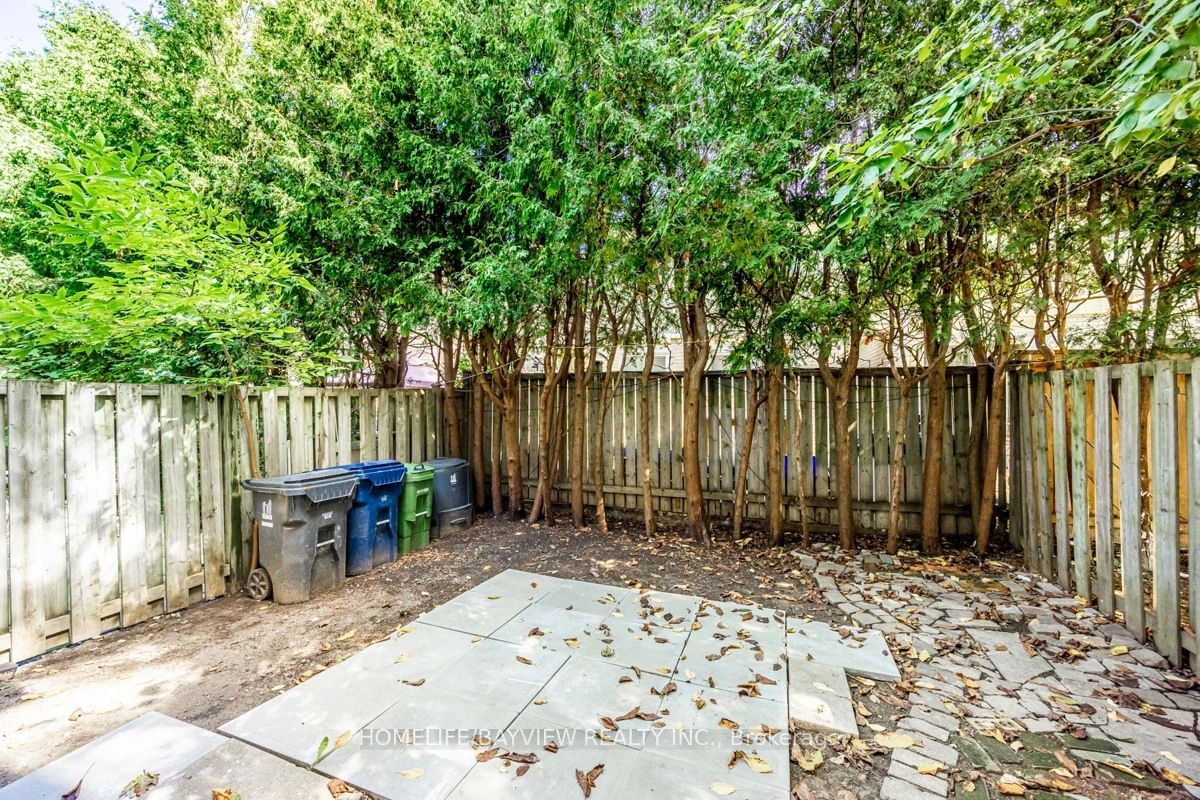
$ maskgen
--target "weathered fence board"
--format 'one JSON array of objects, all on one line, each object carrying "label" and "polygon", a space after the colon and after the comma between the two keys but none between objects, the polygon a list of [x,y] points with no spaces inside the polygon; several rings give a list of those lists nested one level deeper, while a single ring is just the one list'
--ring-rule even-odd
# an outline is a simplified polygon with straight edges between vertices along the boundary
[{"label": "weathered fence board", "polygon": [[[1027,566],[1084,597],[1094,598],[1103,614],[1122,614],[1126,628],[1141,641],[1150,631],[1154,646],[1174,664],[1198,663],[1196,612],[1200,605],[1200,582],[1195,573],[1200,560],[1200,544],[1191,532],[1190,521],[1200,519],[1200,359],[1042,372],[1021,371],[1016,380],[1035,388],[1013,395],[1029,405],[1016,415],[1016,450],[1030,465],[1013,484],[1015,506],[1040,505],[1040,480],[1027,481],[1030,472],[1053,475],[1055,504],[1050,525],[1025,511],[1022,525],[1033,525],[1033,532],[1024,537]],[[1050,441],[1043,443],[1035,436],[1027,449],[1023,417],[1033,417],[1035,431],[1043,402],[1040,388],[1049,381],[1054,419]],[[1059,424],[1062,397],[1068,398],[1069,426]],[[1042,556],[1050,545],[1057,548],[1054,564]],[[1070,531],[1069,564],[1064,558],[1065,531]]]},{"label": "weathered fence board", "polygon": [[[246,394],[255,440],[248,442],[235,393],[181,386],[0,382],[0,474],[8,477],[0,486],[0,662],[17,661],[222,594],[239,585],[249,558],[249,526],[241,504],[240,480],[250,476],[249,448],[260,454],[264,474],[349,463],[360,453],[393,453],[402,458],[433,456],[444,436],[427,425],[442,425],[439,390],[253,389]],[[356,441],[352,434],[353,399],[376,407],[359,431],[372,441]],[[407,408],[419,409],[420,419],[409,419]]]}]

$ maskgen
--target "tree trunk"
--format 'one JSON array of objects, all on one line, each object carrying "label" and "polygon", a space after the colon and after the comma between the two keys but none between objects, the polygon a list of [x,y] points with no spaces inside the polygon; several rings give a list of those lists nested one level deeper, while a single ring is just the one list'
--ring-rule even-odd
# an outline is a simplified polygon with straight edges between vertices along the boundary
[{"label": "tree trunk", "polygon": [[506,410],[503,416],[503,430],[506,452],[509,499],[508,509],[513,519],[521,519],[524,514],[524,492],[521,459],[521,445],[520,441],[521,429],[519,417],[517,412],[516,389],[512,381],[506,381]]},{"label": "tree trunk", "polygon": [[925,457],[923,467],[921,533],[922,551],[929,556],[941,554],[940,524],[941,506],[941,482],[947,387],[946,382],[946,363],[943,349],[939,346],[930,351],[931,358],[927,382],[929,389],[929,400],[925,434]]},{"label": "tree trunk", "polygon": [[482,510],[485,504],[484,497],[485,478],[484,459],[484,394],[482,388],[476,380],[471,380],[471,439],[472,467],[474,483],[474,504],[477,510]]},{"label": "tree trunk", "polygon": [[783,495],[781,427],[783,383],[783,364],[775,364],[770,368],[767,389],[767,436],[768,454],[767,487],[768,525],[770,544],[777,547],[783,544]]},{"label": "tree trunk", "polygon": [[991,395],[991,380],[992,370],[989,364],[977,364],[975,370],[977,378],[973,402],[971,425],[967,457],[967,477],[972,525],[972,529],[978,529],[982,499],[982,461],[984,457],[989,420],[988,406]]},{"label": "tree trunk", "polygon": [[[584,460],[586,439],[587,397],[595,368],[596,339],[599,316],[599,309],[593,309],[590,315],[588,328],[585,333],[582,303],[578,303],[576,310],[576,319],[574,335],[574,354],[575,362],[572,398],[571,447],[569,476],[570,484],[570,499],[573,524],[580,530],[585,529],[584,488],[585,465]],[[590,337],[590,341],[585,341],[585,337]]]},{"label": "tree trunk", "polygon": [[493,420],[498,422],[493,428],[491,455],[491,484],[492,512],[494,516],[499,516],[503,510],[502,481],[502,448],[501,444],[503,423],[503,415],[500,409],[493,403]]},{"label": "tree trunk", "polygon": [[447,430],[447,455],[453,457],[461,457],[463,451],[462,444],[462,429],[461,410],[457,386],[459,369],[458,360],[458,349],[452,336],[442,336],[442,349],[443,405]]},{"label": "tree trunk", "polygon": [[699,433],[701,421],[701,397],[709,353],[708,329],[703,297],[696,295],[679,304],[681,331],[684,338],[683,355],[683,406],[682,425],[686,531],[696,541],[706,546],[712,544],[705,509],[704,491],[699,449]]},{"label": "tree trunk", "polygon": [[639,413],[639,450],[641,455],[643,510],[645,533],[648,538],[656,534],[656,522],[653,492],[653,481],[651,465],[650,424],[649,415],[650,411],[649,394],[651,376],[653,367],[655,348],[652,339],[652,324],[646,323],[647,348],[640,376]]},{"label": "tree trunk", "polygon": [[976,530],[976,549],[981,556],[988,552],[993,524],[996,493],[996,478],[1002,448],[1003,402],[1005,387],[1005,373],[1003,367],[999,365],[991,378],[991,382],[987,415],[987,428],[981,473],[981,490],[979,514]]},{"label": "tree trunk", "polygon": [[829,365],[829,355],[823,354],[818,356],[818,366],[824,382],[833,395],[833,414],[838,527],[840,545],[844,550],[853,551],[856,546],[856,535],[853,517],[853,475],[852,468],[849,402],[850,389],[858,368],[861,339],[861,328],[852,328],[848,347],[836,376]]},{"label": "tree trunk", "polygon": [[803,462],[799,460],[804,454],[803,441],[803,421],[802,406],[800,400],[800,389],[801,381],[797,378],[794,383],[795,436],[794,451],[797,455],[797,461],[795,465],[797,476],[797,484],[796,501],[799,507],[802,546],[806,549],[811,546],[811,538],[807,515],[805,484],[810,476],[810,463],[806,458]]},{"label": "tree trunk", "polygon": [[735,539],[741,538],[745,508],[745,497],[749,468],[757,422],[758,411],[762,403],[759,390],[759,384],[753,368],[747,368],[746,376],[749,387],[749,394],[747,398],[742,435],[743,439],[739,454],[735,481],[732,526],[732,534]]},{"label": "tree trunk", "polygon": [[904,455],[906,444],[907,426],[906,422],[911,404],[912,386],[901,382],[899,386],[899,400],[896,414],[893,421],[893,428],[895,435],[891,457],[890,472],[889,521],[886,548],[887,552],[894,555],[898,552],[901,542],[900,519],[900,506],[903,495],[904,471]]},{"label": "tree trunk", "polygon": [[856,546],[856,536],[853,515],[853,481],[849,403],[849,389],[851,384],[839,376],[834,392],[834,422],[835,476],[837,491],[837,504],[839,543],[844,550],[853,551]]}]

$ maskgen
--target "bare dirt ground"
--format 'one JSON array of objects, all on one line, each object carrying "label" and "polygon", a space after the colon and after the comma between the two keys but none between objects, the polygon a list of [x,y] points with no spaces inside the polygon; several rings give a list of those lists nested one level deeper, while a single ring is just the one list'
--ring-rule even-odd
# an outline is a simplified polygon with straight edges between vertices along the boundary
[{"label": "bare dirt ground", "polygon": [[[48,655],[0,676],[0,784],[7,783],[152,709],[211,730],[350,655],[425,611],[508,567],[593,581],[692,593],[714,599],[745,599],[823,620],[845,619],[814,587],[812,574],[799,568],[793,545],[772,549],[755,539],[721,542],[706,551],[692,546],[668,520],[659,535],[647,541],[639,519],[617,520],[608,535],[596,531],[483,518],[469,531],[440,539],[430,548],[351,580],[340,590],[299,605],[284,606],[255,602],[243,595],[218,599]],[[843,764],[831,764],[807,781],[818,797],[875,797],[887,768],[887,759],[848,758]],[[860,701],[880,719],[907,706],[904,695],[882,684],[865,691],[855,685]]]}]

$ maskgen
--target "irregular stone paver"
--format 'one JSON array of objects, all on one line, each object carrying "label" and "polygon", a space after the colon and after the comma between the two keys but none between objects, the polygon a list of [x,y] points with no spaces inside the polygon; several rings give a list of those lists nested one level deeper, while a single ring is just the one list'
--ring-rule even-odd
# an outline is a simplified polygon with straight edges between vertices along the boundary
[{"label": "irregular stone paver", "polygon": [[168,782],[190,764],[214,751],[227,741],[224,737],[152,711],[140,717],[0,789],[2,800],[62,800],[82,781],[79,797],[118,798],[129,783],[143,773],[157,774],[159,783]]},{"label": "irregular stone paver", "polygon": [[1042,676],[1052,671],[1051,665],[1039,655],[1030,655],[1025,649],[1018,634],[987,630],[971,630],[970,635],[985,650],[985,654],[1002,677],[1006,680],[1019,685],[1023,685],[1034,678]]},{"label": "irregular stone paver", "polygon": [[[910,708],[893,722],[895,729],[913,737],[913,746],[893,750],[880,796],[888,800],[926,800],[950,795],[971,800],[1000,797],[997,784],[1004,773],[1026,786],[1025,797],[1046,800],[1068,796],[1110,800],[1132,797],[1200,796],[1196,787],[1175,785],[1200,778],[1200,745],[1196,714],[1200,701],[1192,676],[1170,672],[1162,658],[1119,626],[1052,585],[1017,573],[987,577],[912,558],[913,570],[906,572],[903,556],[891,563],[865,552],[836,564],[831,553],[822,561],[797,553],[797,564],[814,564],[817,585],[827,601],[849,619],[887,637],[902,664]],[[920,768],[929,760],[947,764],[935,771]],[[1077,771],[1066,770],[1061,757],[1072,759]]]}]

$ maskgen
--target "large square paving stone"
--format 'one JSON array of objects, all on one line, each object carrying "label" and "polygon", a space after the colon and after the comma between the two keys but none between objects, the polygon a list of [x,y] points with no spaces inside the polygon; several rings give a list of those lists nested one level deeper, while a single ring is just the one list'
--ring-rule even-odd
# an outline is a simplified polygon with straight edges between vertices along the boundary
[{"label": "large square paving stone", "polygon": [[1,789],[0,796],[4,800],[61,800],[82,780],[79,796],[81,800],[89,798],[118,798],[128,784],[144,772],[157,775],[160,783],[168,781],[189,765],[217,749],[227,740],[219,735],[155,712],[150,712],[79,748]]},{"label": "large square paving stone", "polygon": [[508,569],[491,577],[459,595],[460,598],[479,596],[486,598],[497,597],[515,599],[523,599],[528,603],[537,602],[558,587],[573,582],[568,579],[547,576],[515,569]]},{"label": "large square paving stone", "polygon": [[365,650],[221,726],[220,731],[301,764],[310,764],[316,759],[322,740],[336,741],[345,734],[356,732],[399,700],[420,691],[423,687],[410,685],[424,682],[448,669],[471,648],[474,636],[415,623],[406,627],[407,634],[394,636]]},{"label": "large square paving stone", "polygon": [[[752,771],[742,761],[731,768],[717,758],[702,760],[676,757],[676,753],[644,750],[640,753],[632,768],[628,772],[620,797],[629,798],[668,800],[713,800],[719,796],[737,800],[785,800],[788,796],[788,773],[761,775]],[[722,783],[720,794],[713,787]],[[734,792],[726,794],[731,785]]]},{"label": "large square paving stone", "polygon": [[794,659],[789,665],[788,673],[787,700],[790,718],[800,728],[821,732],[829,732],[858,736],[858,727],[852,698],[844,670],[839,666]]},{"label": "large square paving stone", "polygon": [[452,599],[418,617],[418,622],[478,636],[489,636],[531,604],[524,594],[516,593],[505,595],[476,593],[472,592]]},{"label": "large square paving stone", "polygon": [[[325,777],[236,740],[226,739],[222,745],[186,767],[175,777],[159,784],[147,795],[154,800],[212,800],[214,790],[231,789],[247,800],[254,798],[287,798],[291,800],[330,800],[330,795]],[[85,791],[80,800],[85,800],[89,796]]]},{"label": "large square paving stone", "polygon": [[607,617],[629,593],[629,589],[613,586],[566,579],[561,579],[555,588],[537,601],[537,605],[544,608],[564,609],[592,615],[601,618]]},{"label": "large square paving stone", "polygon": [[448,795],[476,763],[476,751],[471,742],[477,737],[497,738],[517,714],[512,708],[483,703],[455,692],[441,692],[429,686],[396,703],[343,746],[323,758],[315,767],[320,773],[339,778],[362,790],[393,800],[440,800]]},{"label": "large square paving stone", "polygon": [[[613,720],[635,709],[656,715],[664,687],[670,682],[668,678],[643,672],[640,677],[631,669],[593,659],[572,657],[537,695],[529,708],[538,720],[576,731],[605,731],[601,718],[607,717]],[[612,739],[632,747],[640,747],[645,733],[653,727],[655,720],[635,718],[617,722],[618,731],[607,731]]]},{"label": "large square paving stone", "polygon": [[597,626],[603,619],[597,615],[538,604],[530,606],[492,634],[490,638],[513,643],[537,645],[557,652],[570,653],[578,649],[583,638],[597,636]]},{"label": "large square paving stone", "polygon": [[880,680],[895,681],[900,679],[899,670],[882,633],[873,630],[852,628],[834,628],[824,623],[790,618],[787,638],[788,660],[808,660],[842,667],[847,673]]},{"label": "large square paving stone", "polygon": [[676,669],[676,677],[693,684],[732,691],[757,691],[760,696],[780,702],[786,702],[786,652],[781,631],[761,630],[755,634],[731,624],[721,628],[710,621],[692,632],[682,653]]},{"label": "large square paving stone", "polygon": [[[589,800],[625,800],[642,796],[640,792],[631,790],[626,780],[638,756],[636,751],[620,744],[606,743],[581,730],[563,730],[554,722],[527,711],[518,718],[498,743],[506,749],[522,753],[534,753],[538,759],[524,774],[518,776],[519,764],[496,758],[475,765],[451,796],[455,800],[542,800],[583,797],[576,775],[577,770],[585,773],[602,763],[603,769],[596,779]],[[549,741],[554,741],[554,753],[544,748]]]},{"label": "large square paving stone", "polygon": [[452,663],[429,677],[428,684],[420,689],[429,688],[457,694],[466,699],[507,708],[519,713],[567,661],[568,656],[539,647],[534,644],[516,644],[489,639],[485,639],[472,646]]},{"label": "large square paving stone", "polygon": [[765,774],[755,773],[742,762],[735,769],[757,776],[759,783],[780,786],[781,797],[786,796],[790,766],[787,738],[788,713],[786,704],[757,697],[747,697],[721,690],[703,689],[688,694],[681,683],[678,691],[665,698],[659,708],[667,727],[658,731],[655,743],[647,742],[643,750],[660,752],[702,767],[714,764],[727,765],[738,750],[758,755],[770,765],[772,772]]}]

